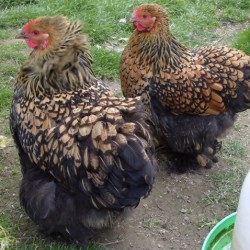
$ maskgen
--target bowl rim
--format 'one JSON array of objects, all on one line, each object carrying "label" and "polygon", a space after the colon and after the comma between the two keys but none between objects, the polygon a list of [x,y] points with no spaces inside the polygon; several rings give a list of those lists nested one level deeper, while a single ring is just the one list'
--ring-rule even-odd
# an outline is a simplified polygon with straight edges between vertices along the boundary
[{"label": "bowl rim", "polygon": [[[201,250],[209,250],[205,247],[207,247],[207,244],[212,240],[210,239],[215,232],[216,230],[217,232],[218,228],[220,228],[223,223],[229,219],[233,219],[233,223],[235,223],[235,219],[236,217],[237,212],[234,212],[230,214],[217,223],[212,229],[206,237]],[[235,217],[234,219],[233,217],[234,217]]]}]

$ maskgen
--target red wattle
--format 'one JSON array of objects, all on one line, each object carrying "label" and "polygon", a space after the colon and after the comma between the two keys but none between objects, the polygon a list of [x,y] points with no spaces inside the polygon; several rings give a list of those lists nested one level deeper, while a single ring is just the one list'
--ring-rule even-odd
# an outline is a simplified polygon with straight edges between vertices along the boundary
[{"label": "red wattle", "polygon": [[143,31],[148,29],[146,28],[140,24],[138,23],[136,25],[136,29],[139,31]]},{"label": "red wattle", "polygon": [[32,40],[26,39],[26,41],[27,45],[31,48],[36,48],[38,46],[37,43],[33,42]]}]

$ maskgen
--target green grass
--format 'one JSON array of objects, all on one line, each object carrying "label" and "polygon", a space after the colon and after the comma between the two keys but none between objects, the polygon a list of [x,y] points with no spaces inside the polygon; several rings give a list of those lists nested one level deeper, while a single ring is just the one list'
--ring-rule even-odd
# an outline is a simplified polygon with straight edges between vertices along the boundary
[{"label": "green grass", "polygon": [[13,95],[13,89],[10,88],[5,86],[6,87],[2,87],[0,84],[0,117],[3,116],[4,116],[8,115],[9,111],[9,108],[11,104],[11,100]]},{"label": "green grass", "polygon": [[153,218],[149,219],[147,223],[149,228],[152,228],[150,229],[154,228],[159,224],[158,221]]},{"label": "green grass", "polygon": [[246,148],[242,143],[241,141],[231,140],[228,141],[223,144],[222,152],[221,150],[220,154],[221,158],[225,160],[229,165],[238,166],[240,167],[242,159],[246,156],[247,152],[246,153]]},{"label": "green grass", "polygon": [[3,129],[4,130],[2,130],[5,136],[9,136],[10,138],[11,134],[10,128],[8,123]]},{"label": "green grass", "polygon": [[220,152],[220,156],[229,166],[227,172],[217,172],[208,177],[208,180],[213,184],[215,188],[211,192],[207,192],[204,200],[209,205],[216,204],[220,204],[224,209],[232,212],[237,209],[239,195],[243,181],[247,171],[242,165],[243,159],[244,161],[246,154],[247,156],[246,148],[241,141],[233,140],[224,140],[223,145],[222,152]]},{"label": "green grass", "polygon": [[14,227],[15,227],[13,223],[11,223],[11,220],[3,213],[4,214],[0,214],[0,249],[8,249],[15,244],[16,239],[13,235]]},{"label": "green grass", "polygon": [[0,42],[0,48],[1,52],[0,57],[0,117],[5,116],[9,114],[9,109],[11,102],[13,94],[14,80],[17,74],[18,70],[20,66],[24,61],[27,57],[27,55],[24,44],[17,43],[11,44],[13,43],[5,43],[1,44]]},{"label": "green grass", "polygon": [[119,68],[120,56],[121,55],[116,52],[110,51],[104,49],[93,47],[90,49],[94,61],[93,66],[94,73],[105,78],[116,78],[116,80],[119,76]]},{"label": "green grass", "polygon": [[239,49],[243,51],[247,54],[250,55],[250,28],[248,28],[238,33],[235,37],[233,41],[232,46]]},{"label": "green grass", "polygon": [[238,132],[241,131],[241,130],[243,127],[240,123],[236,121],[233,126],[234,130]]},{"label": "green grass", "polygon": [[17,0],[0,0],[0,8],[10,8],[14,6],[21,5],[19,4],[25,5],[33,3],[37,3],[39,1],[33,0],[21,0],[23,1]]},{"label": "green grass", "polygon": [[4,60],[6,62],[8,62],[8,60],[11,60],[10,64],[12,62],[16,63],[21,64],[24,62],[27,57],[27,51],[28,51],[24,43],[15,43],[13,42],[9,44],[8,43],[0,44],[1,53],[0,56],[0,60],[2,65]]},{"label": "green grass", "polygon": [[[3,10],[0,19],[0,27],[11,27],[16,28],[20,27],[31,18],[43,15],[52,15],[63,14],[72,19],[81,19],[85,24],[85,32],[89,34],[91,40],[94,44],[103,43],[111,37],[125,37],[129,36],[131,29],[130,25],[125,24],[118,22],[122,18],[129,18],[134,7],[146,1],[137,0],[127,3],[117,0],[94,0],[90,1],[84,0],[64,0],[60,1],[52,0],[41,0],[34,4],[16,6]],[[235,22],[240,22],[249,20],[249,11],[250,5],[248,0],[234,1],[220,1],[210,0],[206,1],[192,0],[173,0],[169,1],[160,0],[151,2],[159,3],[168,8],[174,33],[182,35],[186,32],[189,36],[183,36],[190,41],[195,39],[191,33],[199,35],[203,34],[220,25],[220,21],[231,21],[233,18]],[[17,0],[13,2],[19,2]]]},{"label": "green grass", "polygon": [[10,39],[14,37],[14,33],[13,30],[11,30],[4,28],[0,28],[0,39],[3,40]]},{"label": "green grass", "polygon": [[17,220],[14,216],[14,219],[3,213],[0,213],[0,249],[3,250],[7,249],[10,250],[14,250],[18,249],[23,250],[32,250],[39,249],[39,250],[43,249],[50,250],[105,250],[101,245],[91,244],[87,248],[83,248],[74,244],[69,244],[59,239],[56,241],[49,238],[45,239],[36,235],[34,232],[35,228],[26,230],[33,230],[30,236],[23,233],[23,228],[26,224],[27,227],[27,222],[25,218],[21,216]]},{"label": "green grass", "polygon": [[204,200],[208,205],[220,204],[221,207],[228,211],[232,212],[236,211],[238,204],[239,195],[245,175],[246,175],[246,169],[237,166],[235,167],[231,167],[230,171],[224,172],[217,172],[207,178],[214,185],[214,189],[210,192],[206,192]]}]

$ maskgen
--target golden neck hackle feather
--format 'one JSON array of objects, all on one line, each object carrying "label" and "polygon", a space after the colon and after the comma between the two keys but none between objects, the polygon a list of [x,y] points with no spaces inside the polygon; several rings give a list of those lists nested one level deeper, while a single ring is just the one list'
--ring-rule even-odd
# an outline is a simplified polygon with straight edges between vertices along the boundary
[{"label": "golden neck hackle feather", "polygon": [[131,49],[136,52],[138,57],[137,60],[141,64],[143,64],[143,60],[154,67],[153,72],[157,72],[164,67],[179,67],[182,61],[183,60],[187,61],[187,48],[180,44],[171,33],[169,29],[169,17],[166,11],[160,7],[156,8],[157,5],[147,5],[147,10],[143,9],[145,13],[150,13],[150,15],[156,18],[155,21],[154,28],[149,32],[141,32],[135,29],[130,38],[129,43],[135,45]]},{"label": "golden neck hackle feather", "polygon": [[[62,16],[56,17],[41,17],[37,29],[44,30],[49,36],[49,41],[48,46],[44,49],[33,49],[28,59],[21,68],[17,79],[16,88],[21,94],[29,97],[34,96],[34,97],[45,96],[66,91],[73,91],[80,88],[85,88],[96,83],[97,81],[91,68],[92,64],[92,59],[87,48],[87,40],[85,36],[80,34],[81,30],[81,26],[79,22],[68,22],[66,18]],[[34,24],[34,28],[36,28],[36,24]]]}]

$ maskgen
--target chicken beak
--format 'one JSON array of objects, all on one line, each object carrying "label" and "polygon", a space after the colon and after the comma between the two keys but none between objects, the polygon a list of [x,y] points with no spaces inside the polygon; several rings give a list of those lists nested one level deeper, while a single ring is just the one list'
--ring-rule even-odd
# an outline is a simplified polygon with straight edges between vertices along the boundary
[{"label": "chicken beak", "polygon": [[18,33],[15,37],[17,39],[26,39],[26,38],[23,32],[22,33],[22,29],[20,29],[19,28]]},{"label": "chicken beak", "polygon": [[129,23],[133,23],[137,21],[135,17],[134,16],[130,16],[132,17],[128,20]]}]

